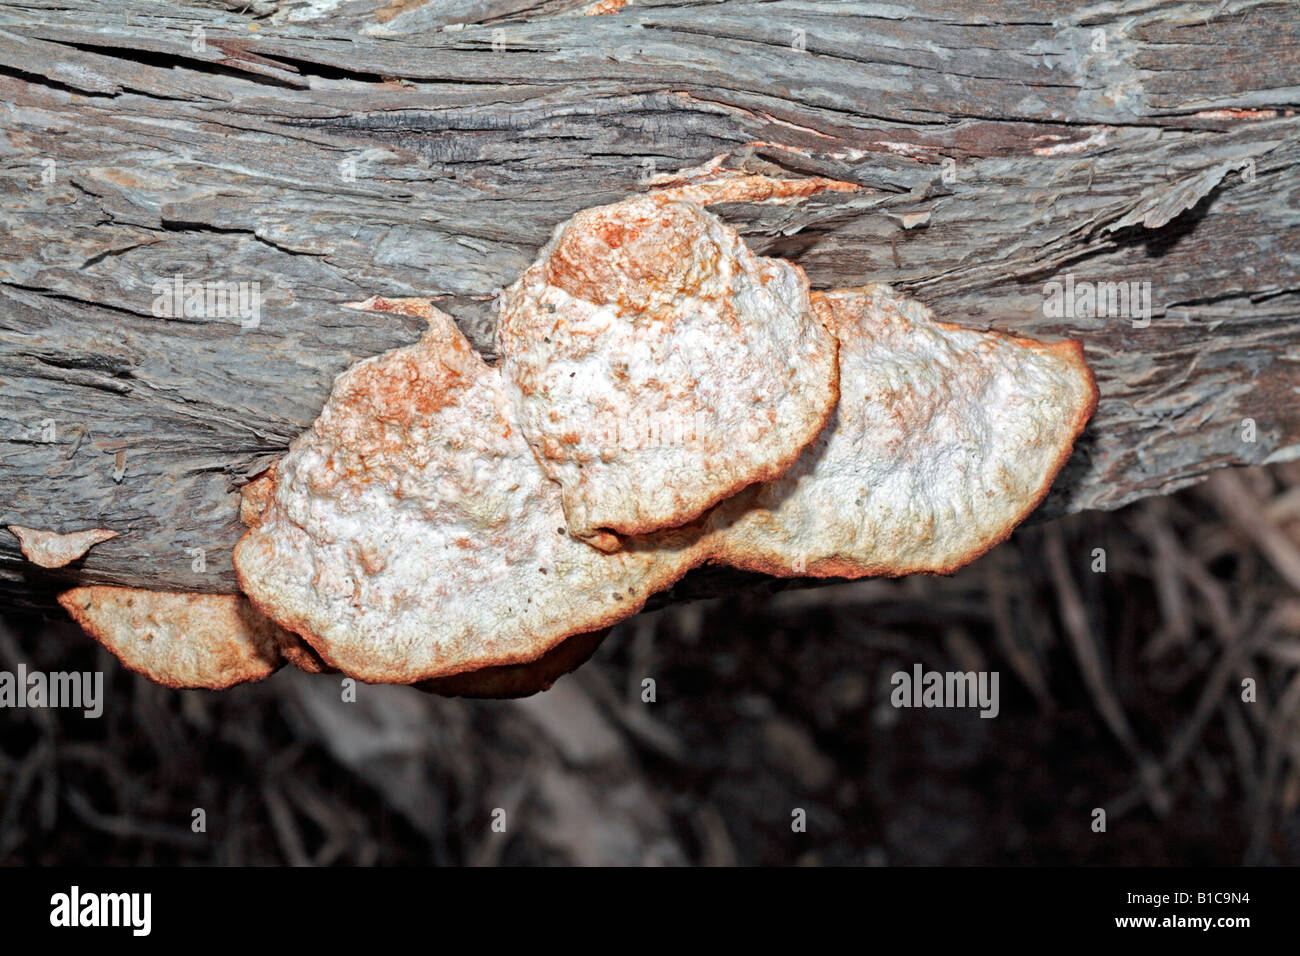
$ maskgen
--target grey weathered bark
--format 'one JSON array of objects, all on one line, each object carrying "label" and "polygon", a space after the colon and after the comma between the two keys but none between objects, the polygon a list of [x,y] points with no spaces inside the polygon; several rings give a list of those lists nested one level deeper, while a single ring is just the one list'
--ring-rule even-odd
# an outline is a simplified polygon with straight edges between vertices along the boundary
[{"label": "grey weathered bark", "polygon": [[[638,191],[647,171],[669,172],[727,153],[729,164],[786,176],[816,174],[863,186],[783,204],[738,203],[715,207],[761,251],[798,260],[818,288],[885,280],[913,293],[954,323],[1083,339],[1103,392],[1100,409],[1044,513],[1111,507],[1188,484],[1220,466],[1278,460],[1300,454],[1300,304],[1297,171],[1300,165],[1300,16],[1293,2],[1100,2],[1066,12],[1053,2],[635,3],[609,15],[581,16],[591,3],[466,0],[165,4],[136,0],[0,3],[4,239],[0,245],[0,521],[63,531],[105,526],[123,533],[64,570],[40,573],[0,536],[0,594],[5,602],[49,606],[51,592],[73,581],[231,591],[239,487],[314,419],[334,375],[359,358],[415,339],[418,321],[343,308],[371,294],[436,296],[484,350],[491,343],[491,294],[525,267],[553,227],[578,209]],[[261,323],[245,329],[238,318],[157,318],[154,283],[172,277],[260,283]],[[1045,283],[1070,274],[1078,281],[1150,282],[1151,319],[1045,316]],[[726,586],[728,574],[706,570],[686,588]],[[193,571],[191,548],[206,549],[206,571]]]}]

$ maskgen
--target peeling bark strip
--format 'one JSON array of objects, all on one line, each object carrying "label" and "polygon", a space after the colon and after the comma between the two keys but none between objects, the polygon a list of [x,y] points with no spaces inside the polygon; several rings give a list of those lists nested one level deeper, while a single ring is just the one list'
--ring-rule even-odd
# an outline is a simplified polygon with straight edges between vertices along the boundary
[{"label": "peeling bark strip", "polygon": [[[317,415],[334,375],[360,358],[418,339],[419,317],[344,308],[374,295],[435,297],[484,351],[491,340],[492,294],[516,278],[559,221],[723,157],[720,167],[785,180],[818,177],[859,189],[789,189],[776,203],[749,192],[712,207],[761,254],[793,258],[819,289],[888,281],[956,324],[1083,340],[1102,391],[1099,411],[1045,509],[1111,508],[1196,481],[1214,468],[1300,456],[1300,249],[1294,215],[1300,204],[1300,21],[1291,2],[1091,4],[1068,13],[1047,2],[600,4],[562,0],[358,1],[342,4],[216,3],[0,2],[0,210],[6,235],[0,242],[0,522],[67,531],[110,526],[123,534],[72,569],[39,572],[23,562],[14,538],[0,540],[3,599],[50,608],[54,590],[81,582],[208,592],[235,588],[229,553],[240,534],[238,485],[264,470]],[[1117,302],[1115,282],[1149,291],[1150,312],[1098,316],[1096,302]],[[179,277],[205,293],[161,316],[156,286]],[[208,293],[216,288],[256,291],[258,321]],[[680,587],[695,594],[735,585],[735,574],[705,570]],[[1047,310],[1048,291],[1068,284],[1078,299]]]}]

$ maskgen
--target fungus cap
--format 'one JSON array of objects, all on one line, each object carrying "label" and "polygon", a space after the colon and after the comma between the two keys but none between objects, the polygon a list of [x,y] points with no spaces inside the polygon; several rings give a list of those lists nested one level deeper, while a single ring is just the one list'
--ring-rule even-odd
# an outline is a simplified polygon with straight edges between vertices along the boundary
[{"label": "fungus cap", "polygon": [[811,312],[807,280],[799,266],[753,255],[736,232],[693,203],[651,196],[584,210],[559,227],[534,264],[498,298],[497,347],[513,410],[544,472],[560,483],[569,532],[605,548],[618,547],[617,535],[641,534],[683,525],[747,485],[779,476],[820,432],[837,401],[836,343]]},{"label": "fungus cap", "polygon": [[105,529],[92,529],[63,534],[11,524],[8,529],[18,538],[23,555],[30,561],[41,567],[51,569],[63,567],[84,555],[92,546],[117,536],[118,532]]},{"label": "fungus cap", "polygon": [[894,576],[920,572],[950,573],[1003,540],[1043,498],[1097,404],[1097,388],[1078,341],[1047,344],[1005,334],[974,331],[936,321],[929,308],[880,284],[813,295],[818,314],[839,341],[841,403],[826,430],[785,475],[727,501],[710,515],[710,550],[716,559],[740,568],[781,576]]},{"label": "fungus cap", "polygon": [[512,420],[500,375],[476,354],[448,316],[436,310],[421,341],[360,362],[339,376],[318,419],[277,465],[270,500],[235,549],[234,561],[243,590],[263,612],[307,640],[327,664],[366,681],[409,683],[490,667],[534,662],[566,638],[606,627],[638,610],[649,595],[673,582],[701,558],[697,534],[673,533],[638,542],[611,556],[567,535],[558,486],[546,478]]},{"label": "fungus cap", "polygon": [[242,682],[261,680],[275,671],[282,663],[279,648],[285,637],[273,623],[256,611],[242,595],[171,592],[109,586],[83,586],[61,593],[57,599],[79,625],[128,667],[163,685],[178,688],[224,689]]}]

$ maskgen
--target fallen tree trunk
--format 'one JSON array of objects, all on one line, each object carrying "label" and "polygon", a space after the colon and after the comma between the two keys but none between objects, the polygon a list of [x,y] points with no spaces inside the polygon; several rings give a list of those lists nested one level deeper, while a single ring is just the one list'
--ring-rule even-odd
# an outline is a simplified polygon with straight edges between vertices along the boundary
[{"label": "fallen tree trunk", "polygon": [[[206,4],[0,3],[4,241],[0,247],[0,522],[62,531],[102,526],[122,532],[73,565],[52,573],[23,562],[15,538],[0,537],[0,601],[42,607],[71,582],[214,591],[235,589],[229,553],[240,534],[237,487],[274,460],[315,417],[336,374],[358,359],[416,339],[418,320],[344,308],[373,294],[433,296],[490,353],[493,294],[526,267],[555,225],[579,209],[642,190],[650,177],[710,161],[785,178],[818,175],[859,188],[714,207],[761,252],[797,260],[820,289],[888,280],[960,325],[1082,339],[1102,390],[1099,411],[1041,514],[1117,506],[1192,483],[1218,467],[1283,460],[1300,455],[1300,246],[1295,229],[1300,161],[1300,22],[1291,3],[1103,3],[1063,15],[1052,3],[653,3],[582,17],[590,3],[481,1]],[[188,315],[164,301],[179,281],[235,283],[222,314]],[[678,594],[716,593],[746,577],[709,569],[685,581]],[[1133,292],[1108,315],[1082,295]]]}]

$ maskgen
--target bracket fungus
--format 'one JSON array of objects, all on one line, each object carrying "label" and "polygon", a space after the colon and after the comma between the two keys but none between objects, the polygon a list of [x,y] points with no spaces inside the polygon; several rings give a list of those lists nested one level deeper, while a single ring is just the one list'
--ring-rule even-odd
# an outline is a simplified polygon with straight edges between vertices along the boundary
[{"label": "bracket fungus", "polygon": [[156,682],[170,687],[224,689],[242,682],[262,680],[282,665],[281,647],[291,637],[257,611],[241,595],[168,592],[109,586],[84,586],[61,593],[57,600],[80,626],[127,666]]},{"label": "bracket fungus", "polygon": [[[536,261],[499,299],[498,368],[487,365],[449,318],[426,299],[369,299],[352,307],[409,314],[429,323],[419,342],[363,360],[339,376],[319,416],[282,459],[243,488],[240,515],[247,528],[233,555],[243,595],[200,595],[85,586],[59,596],[73,617],[131,667],[171,686],[221,687],[266,676],[282,663],[450,695],[519,696],[545,689],[590,656],[609,629],[693,567],[708,562],[784,576],[847,577],[951,572],[1005,538],[1041,500],[1097,405],[1097,387],[1077,342],[1050,344],[937,322],[927,307],[880,284],[813,294],[797,265],[752,255],[736,233],[697,205],[667,196],[649,196],[588,210],[559,227]],[[749,179],[714,179],[711,166],[687,182],[697,199],[754,191]]]},{"label": "bracket fungus", "polygon": [[712,558],[734,566],[780,576],[895,576],[919,572],[950,573],[999,543],[1041,501],[1097,404],[1097,387],[1077,341],[1049,344],[995,332],[979,332],[936,321],[928,307],[879,283],[860,288],[813,294],[818,314],[839,341],[841,400],[833,420],[817,441],[785,475],[725,502],[710,517]]},{"label": "bracket fungus", "polygon": [[234,562],[243,590],[263,612],[308,641],[326,663],[365,681],[411,683],[492,667],[534,662],[568,637],[601,629],[637,611],[646,599],[702,560],[697,534],[674,532],[639,541],[615,554],[605,554],[566,534],[558,486],[546,478],[513,422],[500,372],[484,363],[448,316],[434,309],[421,341],[363,361],[340,375],[318,419],[277,465],[269,502],[235,549]]},{"label": "bracket fungus", "polygon": [[497,348],[510,399],[524,435],[546,474],[560,483],[569,532],[607,550],[618,546],[618,538],[683,525],[749,484],[779,476],[823,428],[837,400],[836,343],[811,313],[807,278],[797,265],[754,255],[735,231],[695,204],[651,196],[584,210],[559,227],[534,264],[498,298]]},{"label": "bracket fungus", "polygon": [[261,516],[270,502],[271,496],[274,490],[276,462],[256,476],[242,487],[239,514],[241,522],[248,527],[253,527],[260,522]]},{"label": "bracket fungus", "polygon": [[9,525],[8,529],[17,537],[24,557],[41,567],[51,569],[63,567],[87,553],[92,546],[117,536],[118,532],[105,529],[93,529],[63,534],[16,525]]},{"label": "bracket fungus", "polygon": [[421,690],[439,695],[478,698],[513,698],[529,696],[549,689],[558,678],[573,671],[587,661],[610,631],[609,627],[592,632],[571,636],[537,659],[528,663],[494,666],[419,682],[414,685]]}]

